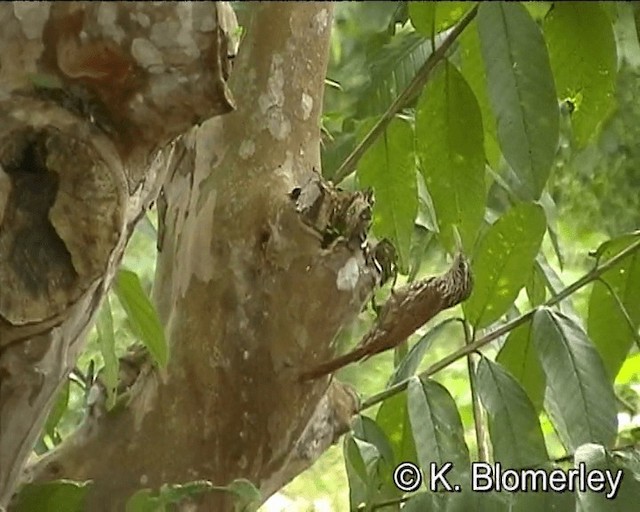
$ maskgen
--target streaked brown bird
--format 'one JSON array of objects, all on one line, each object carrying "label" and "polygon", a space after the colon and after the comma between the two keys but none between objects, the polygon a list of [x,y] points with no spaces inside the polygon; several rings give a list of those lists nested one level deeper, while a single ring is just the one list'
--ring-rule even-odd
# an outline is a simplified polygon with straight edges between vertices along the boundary
[{"label": "streaked brown bird", "polygon": [[320,364],[300,374],[300,380],[312,380],[329,374],[353,362],[365,359],[373,355],[395,347],[407,338],[428,321],[441,311],[455,306],[469,297],[473,288],[473,279],[468,259],[461,253],[457,253],[450,269],[442,275],[414,282],[392,293],[382,308],[376,323],[351,352]]}]

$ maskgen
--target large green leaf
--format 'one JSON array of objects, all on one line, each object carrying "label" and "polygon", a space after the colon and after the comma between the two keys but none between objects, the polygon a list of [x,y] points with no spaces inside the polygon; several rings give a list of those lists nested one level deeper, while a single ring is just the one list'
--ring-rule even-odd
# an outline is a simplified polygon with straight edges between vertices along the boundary
[{"label": "large green leaf", "polygon": [[376,447],[381,457],[389,466],[393,466],[395,459],[393,449],[385,433],[375,421],[367,416],[359,415],[353,423],[353,435],[357,438],[372,444]]},{"label": "large green leaf", "polygon": [[575,451],[574,466],[584,465],[587,473],[608,471],[613,479],[613,485],[610,485],[608,479],[605,479],[604,488],[597,492],[586,490],[579,490],[577,494],[581,512],[635,512],[638,508],[638,503],[640,499],[640,484],[624,464],[618,464],[619,460],[602,446],[597,444],[586,444],[581,446]]},{"label": "large green leaf", "polygon": [[102,374],[102,381],[107,391],[107,409],[111,409],[115,404],[117,398],[116,393],[118,384],[119,368],[119,362],[116,351],[114,331],[112,314],[109,296],[107,296],[99,312],[96,325],[98,343],[104,362],[104,368]]},{"label": "large green leaf", "polygon": [[498,142],[495,117],[491,108],[487,88],[487,83],[477,27],[477,21],[473,20],[463,32],[459,38],[459,54],[461,61],[461,71],[474,94],[481,112],[484,134],[484,145],[487,161],[490,167],[497,170],[501,154]]},{"label": "large green leaf", "polygon": [[372,444],[376,450],[371,452],[377,454],[368,463],[363,452],[362,456],[367,468],[367,486],[366,502],[370,503],[384,501],[397,498],[402,494],[394,484],[392,477],[396,462],[395,454],[392,446],[384,431],[373,419],[360,415],[353,424],[353,434],[358,442],[362,441],[367,448]]},{"label": "large green leaf", "polygon": [[[594,282],[589,301],[588,332],[603,360],[611,380],[615,378],[633,342],[634,336],[632,328],[637,332],[640,322],[640,250],[631,255],[600,276],[610,287],[599,281]],[[604,262],[631,245],[640,241],[640,232],[621,236],[603,243],[596,253],[599,260]]]},{"label": "large green leaf", "polygon": [[436,496],[432,493],[423,492],[413,495],[406,503],[401,510],[404,512],[435,512],[441,509],[433,502],[436,500]]},{"label": "large green leaf", "polygon": [[407,402],[407,392],[402,392],[386,399],[382,404],[376,415],[376,423],[385,434],[394,452],[395,460],[406,462],[418,463],[417,459],[416,450],[410,423]]},{"label": "large green leaf", "polygon": [[[512,512],[510,504],[512,494],[505,492],[497,492],[489,489],[478,491],[472,488],[471,475],[467,472],[463,477],[460,484],[461,488],[460,492],[448,493],[446,496],[446,506],[439,509],[444,512]],[[478,484],[482,485],[487,482],[479,481]]]},{"label": "large green leaf", "polygon": [[357,117],[377,116],[382,114],[407,86],[427,59],[431,53],[431,43],[422,36],[414,32],[403,32],[395,35],[389,42],[377,50],[368,60],[369,79],[367,83],[358,94]]},{"label": "large green leaf", "polygon": [[468,474],[465,481],[461,483],[461,492],[449,493],[419,493],[412,496],[406,503],[402,509],[402,512],[512,512],[513,509],[509,507],[509,501],[511,497],[508,493],[486,492],[476,492],[471,489],[471,482]]},{"label": "large green leaf", "polygon": [[561,313],[543,307],[534,314],[532,334],[547,383],[545,406],[567,450],[573,451],[582,444],[589,442],[596,442],[609,445],[614,441],[617,431],[617,416],[615,395],[601,358],[584,331],[575,321]]},{"label": "large green leaf", "polygon": [[484,212],[485,199],[483,131],[481,114],[473,92],[455,66],[445,61],[427,85],[418,103],[416,115],[416,144],[426,185],[433,203],[443,242],[451,253],[456,248],[454,228],[458,229],[462,239],[463,246],[467,253],[471,253]]},{"label": "large green leaf", "polygon": [[355,437],[349,435],[345,437],[344,446],[344,451],[346,470],[349,483],[351,510],[358,510],[361,505],[366,503],[370,503],[375,494],[376,468],[380,460],[380,454],[374,444],[363,441]]},{"label": "large green leaf", "polygon": [[477,327],[485,327],[499,318],[508,310],[527,281],[531,272],[533,263],[540,246],[546,227],[544,212],[537,204],[522,203],[511,208],[490,227],[480,243],[472,265],[475,282],[473,291],[470,297],[462,306],[470,322]]},{"label": "large green leaf", "polygon": [[514,468],[527,467],[545,462],[548,458],[544,438],[536,412],[531,401],[516,379],[499,365],[483,357],[478,364],[477,371],[477,390],[483,405],[488,414],[489,430],[493,447],[493,456],[495,461],[501,463],[506,467]]},{"label": "large green leaf", "polygon": [[524,186],[525,198],[539,199],[547,181],[558,143],[559,131],[559,113],[553,77],[544,40],[538,26],[519,2],[482,2],[478,14],[478,27],[488,83],[489,96],[498,124],[498,137],[504,157],[520,178]]},{"label": "large green leaf", "polygon": [[436,463],[439,469],[446,463],[452,463],[451,469],[447,472],[446,477],[452,485],[460,480],[464,472],[468,471],[469,463],[469,451],[465,442],[463,426],[454,400],[445,388],[440,384],[432,380],[423,380],[414,376],[408,383],[408,410],[419,463],[422,468],[429,468],[431,463]]},{"label": "large green leaf", "polygon": [[69,480],[59,480],[44,483],[28,484],[22,487],[16,499],[15,505],[11,510],[18,512],[82,512],[86,510],[84,503],[86,495],[91,486],[91,482],[77,482]]},{"label": "large green leaf", "polygon": [[390,123],[385,132],[364,155],[358,167],[358,179],[362,187],[370,186],[374,189],[376,200],[373,215],[373,230],[379,238],[388,238],[393,242],[398,251],[401,269],[406,270],[408,264],[413,224],[416,217],[418,205],[413,130],[406,121],[395,119]]},{"label": "large green leaf", "polygon": [[561,100],[570,100],[575,109],[571,115],[573,134],[579,145],[586,144],[613,107],[617,67],[616,43],[611,21],[598,2],[557,2],[545,18],[543,27],[558,94]]},{"label": "large green leaf", "polygon": [[438,2],[409,2],[409,13],[411,21],[416,30],[427,37],[431,37],[435,30],[436,34],[452,26],[463,17],[466,12],[473,6],[473,2],[449,1],[440,1]]},{"label": "large green leaf", "polygon": [[546,384],[544,375],[535,349],[535,345],[530,335],[532,325],[528,322],[511,331],[495,360],[507,369],[519,383],[526,392],[534,407],[537,412],[542,411]]},{"label": "large green leaf", "polygon": [[118,273],[114,289],[119,300],[135,333],[148,349],[156,362],[161,367],[166,366],[168,359],[168,347],[165,337],[164,330],[160,322],[155,309],[144,290],[136,273],[127,269],[121,268]]}]

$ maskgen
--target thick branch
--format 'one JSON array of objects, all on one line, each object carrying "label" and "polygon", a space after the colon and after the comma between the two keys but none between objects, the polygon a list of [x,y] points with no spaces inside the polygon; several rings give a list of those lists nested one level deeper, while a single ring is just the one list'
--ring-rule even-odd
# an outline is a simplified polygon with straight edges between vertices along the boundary
[{"label": "thick branch", "polygon": [[[378,277],[366,262],[361,243],[370,219],[370,205],[362,194],[334,190],[312,171],[319,168],[319,125],[331,19],[330,3],[254,3],[255,13],[235,64],[231,82],[238,111],[207,123],[184,139],[185,151],[181,163],[163,184],[160,213],[161,236],[154,295],[172,349],[168,371],[143,373],[134,386],[129,407],[117,414],[89,418],[81,432],[35,468],[35,478],[65,477],[95,482],[90,501],[91,510],[121,509],[126,498],[141,486],[156,488],[164,483],[207,479],[221,486],[238,477],[249,478],[263,490],[265,498],[310,464],[343,430],[356,406],[333,386],[327,391],[326,381],[302,385],[296,379],[299,368],[329,355],[336,332],[357,315]],[[203,497],[197,505],[203,510],[228,510],[232,506],[227,497],[219,493]],[[101,453],[100,459],[86,458],[86,453]]]},{"label": "thick branch", "polygon": [[58,389],[75,363],[84,336],[115,272],[135,223],[154,200],[161,182],[172,164],[173,148],[163,146],[199,119],[229,111],[231,105],[225,82],[228,42],[217,16],[222,7],[211,4],[71,2],[44,3],[9,2],[0,5],[0,244],[0,468],[0,507],[9,502],[24,461],[29,455]]}]

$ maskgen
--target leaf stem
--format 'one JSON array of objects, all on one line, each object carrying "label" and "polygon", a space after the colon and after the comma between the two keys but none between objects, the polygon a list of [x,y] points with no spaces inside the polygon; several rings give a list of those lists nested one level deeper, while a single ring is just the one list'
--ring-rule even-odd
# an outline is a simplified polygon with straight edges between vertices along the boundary
[{"label": "leaf stem", "polygon": [[[472,400],[472,409],[477,448],[477,459],[480,461],[487,461],[486,438],[487,440],[483,411],[477,390],[477,376],[476,371],[477,365],[474,359],[475,354],[471,353],[466,356],[470,388]],[[467,346],[473,342],[475,337],[475,331],[471,335],[469,323],[465,320],[462,325],[465,342]]]},{"label": "leaf stem", "polygon": [[373,143],[383,132],[397,113],[416,97],[429,78],[436,65],[443,60],[447,51],[477,14],[478,6],[477,3],[451,31],[442,42],[440,46],[432,52],[408,85],[392,103],[362,140],[342,163],[334,175],[332,181],[337,184],[353,172],[359,160]]},{"label": "leaf stem", "polygon": [[[459,349],[432,365],[419,375],[422,380],[446,368],[455,362],[473,352],[477,351],[484,346],[530,320],[538,308],[533,308],[479,339]],[[542,306],[549,307],[555,305],[586,285],[597,279],[605,272],[633,253],[640,249],[640,239],[602,264],[596,266],[579,279],[565,288],[545,302]],[[373,406],[407,388],[409,379],[406,379],[370,397],[362,403],[361,411]]]}]

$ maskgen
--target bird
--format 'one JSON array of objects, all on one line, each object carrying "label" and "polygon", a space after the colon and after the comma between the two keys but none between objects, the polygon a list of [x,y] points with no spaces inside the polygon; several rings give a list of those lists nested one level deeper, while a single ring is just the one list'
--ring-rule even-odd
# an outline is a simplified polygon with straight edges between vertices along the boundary
[{"label": "bird", "polygon": [[397,346],[437,314],[462,302],[470,296],[473,288],[473,276],[469,262],[462,252],[458,252],[455,256],[450,269],[442,275],[416,281],[392,292],[388,300],[382,307],[375,324],[364,336],[360,342],[352,351],[320,364],[300,374],[298,379],[302,381],[314,380],[329,374],[353,362],[366,359],[374,355]]}]

